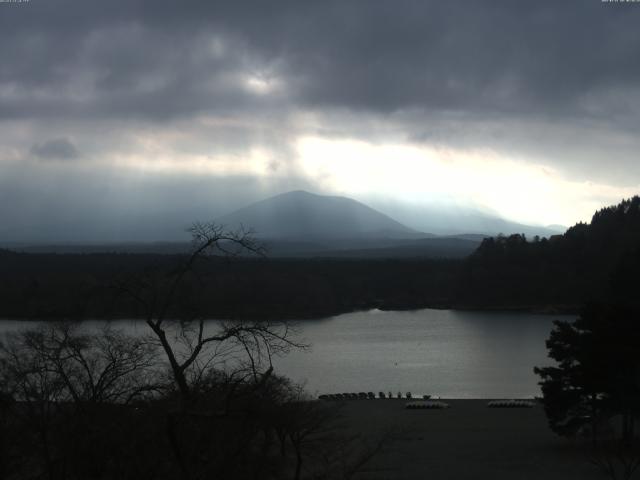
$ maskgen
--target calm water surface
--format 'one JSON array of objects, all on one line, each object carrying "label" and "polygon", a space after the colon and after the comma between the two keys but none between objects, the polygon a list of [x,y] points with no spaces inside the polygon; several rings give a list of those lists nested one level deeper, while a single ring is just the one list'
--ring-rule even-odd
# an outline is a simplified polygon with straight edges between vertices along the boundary
[{"label": "calm water surface", "polygon": [[331,393],[369,391],[428,393],[437,396],[457,398],[527,397],[540,394],[532,366],[549,364],[545,344],[554,319],[567,319],[572,317],[511,313],[469,312],[427,309],[407,312],[385,312],[379,311],[359,312],[301,324],[302,335],[312,344],[312,352],[292,354],[278,361],[276,366],[293,378],[307,381],[308,391],[320,393]]},{"label": "calm water surface", "polygon": [[[370,391],[426,393],[447,398],[494,398],[529,397],[540,394],[537,379],[532,370],[535,365],[549,365],[545,345],[554,319],[569,319],[573,317],[512,313],[476,312],[425,309],[405,312],[384,312],[376,310],[346,314],[319,320],[312,320],[298,323],[298,337],[313,345],[308,352],[295,352],[274,361],[276,371],[298,381],[306,382],[307,390],[313,394]],[[113,325],[137,332],[146,332],[144,323],[134,321],[117,321]],[[25,325],[25,323],[5,320],[0,323],[0,331],[8,331]]]}]

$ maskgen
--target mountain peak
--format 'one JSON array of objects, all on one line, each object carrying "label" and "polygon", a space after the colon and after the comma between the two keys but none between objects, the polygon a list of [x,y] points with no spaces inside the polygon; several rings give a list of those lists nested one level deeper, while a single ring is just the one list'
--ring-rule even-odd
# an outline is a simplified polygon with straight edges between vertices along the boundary
[{"label": "mountain peak", "polygon": [[[352,202],[362,203],[348,197],[333,195],[325,195],[307,191],[308,190],[293,190],[278,194],[263,200],[264,201],[274,200],[279,198],[292,199],[298,200],[301,199],[315,200],[322,201],[321,199],[340,199]],[[366,207],[363,203],[362,205]]]},{"label": "mountain peak", "polygon": [[218,219],[219,222],[233,228],[241,224],[251,228],[256,231],[257,236],[266,238],[313,239],[325,239],[332,238],[351,239],[376,237],[397,238],[414,238],[420,234],[385,215],[355,200],[345,197],[321,195],[302,190],[296,190],[283,193],[255,203]]},{"label": "mountain peak", "polygon": [[324,196],[304,190],[293,190],[291,191],[282,193],[275,196],[304,196],[319,197]]}]

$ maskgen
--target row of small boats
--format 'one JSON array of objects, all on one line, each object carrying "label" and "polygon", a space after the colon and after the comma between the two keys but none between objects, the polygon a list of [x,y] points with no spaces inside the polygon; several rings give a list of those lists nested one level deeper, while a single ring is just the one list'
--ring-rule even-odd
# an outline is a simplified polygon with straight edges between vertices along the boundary
[{"label": "row of small boats", "polygon": [[[535,401],[510,399],[508,400],[494,400],[487,403],[487,408],[531,408],[535,407]],[[410,409],[438,409],[449,408],[449,404],[439,401],[420,401],[408,402],[405,404],[405,408]]]},{"label": "row of small boats", "polygon": [[436,401],[429,400],[425,401],[406,402],[405,406],[406,409],[444,409],[449,408],[449,404],[441,401]]},{"label": "row of small boats", "polygon": [[491,401],[487,403],[487,407],[492,408],[531,408],[535,407],[535,402],[528,400],[520,400],[512,399],[510,400],[497,400]]},{"label": "row of small boats", "polygon": [[[412,399],[413,397],[411,392],[407,392],[403,395],[400,391],[394,396],[391,391],[386,394],[380,391],[377,396],[372,392],[347,393],[327,394],[323,394],[318,397],[321,400],[353,400],[382,399],[390,399],[395,398],[402,399],[400,398]],[[422,398],[426,400],[432,397],[429,395],[423,395]]]},{"label": "row of small boats", "polygon": [[[406,392],[403,397],[400,391],[395,396],[389,391],[387,395],[383,392],[379,392],[377,396],[372,392],[361,392],[357,393],[323,394],[318,396],[320,400],[336,401],[357,400],[391,399],[395,398],[400,399],[404,398],[408,400],[413,400],[412,392]],[[505,399],[501,400],[492,400],[487,403],[487,408],[532,408],[536,406],[536,401],[517,399]],[[441,401],[431,400],[431,395],[423,395],[421,400],[416,400],[405,403],[405,408],[410,409],[436,409],[449,408],[449,404]]]}]

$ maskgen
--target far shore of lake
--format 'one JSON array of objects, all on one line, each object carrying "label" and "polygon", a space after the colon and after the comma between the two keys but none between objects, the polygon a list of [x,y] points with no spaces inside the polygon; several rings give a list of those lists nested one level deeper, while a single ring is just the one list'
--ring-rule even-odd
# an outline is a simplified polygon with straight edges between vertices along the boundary
[{"label": "far shore of lake", "polygon": [[[206,320],[222,320],[273,321],[279,320],[286,321],[299,321],[316,320],[345,314],[378,310],[386,312],[399,311],[417,311],[426,309],[439,310],[448,310],[464,312],[503,313],[526,313],[540,315],[577,315],[582,307],[577,305],[496,305],[492,306],[474,305],[459,305],[436,303],[412,304],[399,304],[373,303],[354,308],[335,310],[323,312],[306,312],[280,316],[276,318],[272,315],[251,315],[241,318],[210,318]],[[7,320],[12,321],[37,322],[44,321],[64,321],[68,320],[75,321],[93,320],[108,321],[137,320],[145,321],[144,317],[127,316],[123,317],[110,317],[72,318],[54,316],[52,317],[43,316],[39,318],[27,317],[0,318],[0,322]]]}]

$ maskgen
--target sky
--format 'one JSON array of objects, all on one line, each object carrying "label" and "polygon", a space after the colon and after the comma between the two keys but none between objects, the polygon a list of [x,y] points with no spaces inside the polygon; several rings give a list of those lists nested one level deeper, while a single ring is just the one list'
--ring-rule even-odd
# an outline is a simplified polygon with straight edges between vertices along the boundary
[{"label": "sky", "polygon": [[568,225],[589,220],[595,210],[639,193],[640,174],[640,2],[588,0],[490,0],[305,1],[115,0],[95,2],[76,0],[26,0],[0,3],[0,241],[175,239],[192,221],[212,218],[268,196],[294,189],[352,197],[378,207],[401,204],[415,209],[454,205],[489,212],[523,223]]}]

